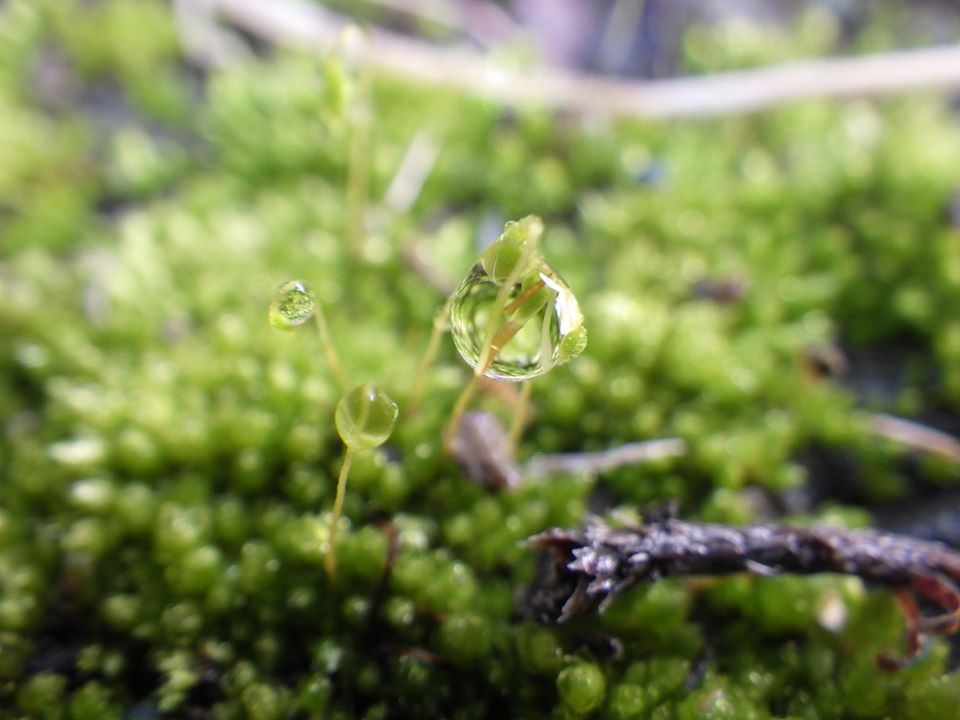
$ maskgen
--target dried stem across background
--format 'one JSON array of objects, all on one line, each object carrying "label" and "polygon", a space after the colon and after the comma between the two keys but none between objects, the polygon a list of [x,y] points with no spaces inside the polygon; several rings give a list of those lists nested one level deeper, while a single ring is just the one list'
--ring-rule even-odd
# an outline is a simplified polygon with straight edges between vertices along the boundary
[{"label": "dried stem across background", "polygon": [[[627,81],[546,67],[532,67],[518,70],[501,67],[490,56],[461,47],[445,47],[374,27],[367,32],[367,41],[349,48],[356,60],[384,73],[422,84],[458,90],[475,96],[511,105],[536,104],[560,110],[609,116],[661,118],[707,116],[746,113],[805,98],[835,98],[888,94],[920,89],[947,90],[960,88],[960,46],[953,45],[840,59],[813,60],[749,70],[656,81]],[[176,5],[182,26],[193,26],[184,35],[186,47],[199,61],[218,64],[231,61],[239,53],[235,44],[225,40],[216,22],[223,22],[279,46],[326,53],[341,41],[343,29],[354,25],[350,19],[304,0],[178,0]]]}]

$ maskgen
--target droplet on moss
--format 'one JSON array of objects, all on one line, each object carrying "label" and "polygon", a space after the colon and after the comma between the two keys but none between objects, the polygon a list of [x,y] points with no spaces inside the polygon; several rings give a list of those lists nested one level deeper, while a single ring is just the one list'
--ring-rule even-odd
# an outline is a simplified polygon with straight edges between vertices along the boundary
[{"label": "droplet on moss", "polygon": [[[538,261],[526,275],[521,277],[508,294],[502,317],[493,339],[497,352],[484,375],[499,380],[525,380],[539,376],[579,355],[587,345],[587,333],[582,312],[574,294],[556,271],[538,256]],[[476,368],[484,351],[491,314],[497,312],[497,303],[503,284],[498,275],[490,274],[482,262],[476,264],[454,293],[450,308],[450,328],[457,350],[468,366]],[[512,259],[505,264],[515,267],[518,260]]]},{"label": "droplet on moss", "polygon": [[316,297],[306,284],[298,280],[291,280],[280,286],[275,293],[270,305],[268,318],[271,325],[276,328],[284,330],[289,330],[305,323],[312,317],[316,309]]},{"label": "droplet on moss", "polygon": [[398,415],[398,405],[390,397],[370,383],[358,386],[343,396],[338,403],[335,412],[335,422],[338,433],[346,446],[352,450],[371,449],[382,445],[391,434]]}]

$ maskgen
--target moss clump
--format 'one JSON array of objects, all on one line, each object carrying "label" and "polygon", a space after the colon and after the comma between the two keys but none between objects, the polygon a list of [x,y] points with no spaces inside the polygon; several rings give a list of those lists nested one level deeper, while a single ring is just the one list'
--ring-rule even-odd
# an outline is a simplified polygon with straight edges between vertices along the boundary
[{"label": "moss clump", "polygon": [[580,662],[566,668],[557,675],[557,688],[562,701],[575,715],[584,715],[598,708],[603,701],[606,687],[604,676],[599,667],[592,663]]},{"label": "moss clump", "polygon": [[[183,70],[167,5],[121,0],[90,2],[6,2],[0,10],[0,135],[12,149],[0,164],[0,235],[0,706],[28,718],[120,718],[137,712],[222,718],[405,717],[812,718],[954,718],[959,694],[941,642],[912,669],[880,677],[873,656],[898,644],[902,625],[891,595],[843,578],[731,578],[718,583],[662,583],[631,591],[596,622],[542,628],[517,617],[517,591],[534,573],[535,557],[520,541],[550,525],[575,526],[593,501],[620,508],[679,498],[688,516],[747,523],[757,518],[756,489],[781,500],[804,490],[850,506],[956,484],[955,469],[933,461],[905,469],[903,451],[870,435],[869,411],[956,415],[960,406],[960,241],[947,212],[960,165],[957,118],[937,99],[797,105],[760,116],[662,125],[622,123],[600,128],[524,109],[509,117],[483,102],[374,79],[368,205],[382,197],[413,138],[423,130],[443,140],[437,163],[412,209],[381,223],[371,214],[358,254],[346,247],[345,190],[356,78],[336,59],[279,56],[212,73],[199,83]],[[543,215],[545,252],[581,301],[591,345],[577,361],[556,368],[533,389],[534,415],[519,452],[587,450],[675,434],[691,448],[686,456],[594,477],[561,477],[496,494],[470,484],[440,450],[441,428],[469,372],[445,342],[416,414],[403,415],[386,446],[357,457],[344,501],[336,584],[323,572],[340,452],[333,412],[341,393],[310,334],[277,333],[263,319],[273,289],[292,276],[310,277],[349,376],[378,384],[403,407],[442,295],[407,265],[413,250],[437,277],[462,277],[505,220]],[[735,54],[726,30],[699,31],[688,40],[689,64],[738,65],[826,49],[814,16],[790,43],[776,48],[751,33]],[[898,368],[894,378],[866,387],[815,377],[804,357],[831,342]],[[69,102],[57,104],[33,80],[52,66],[66,71]],[[508,414],[499,400],[483,396],[478,404]]]}]

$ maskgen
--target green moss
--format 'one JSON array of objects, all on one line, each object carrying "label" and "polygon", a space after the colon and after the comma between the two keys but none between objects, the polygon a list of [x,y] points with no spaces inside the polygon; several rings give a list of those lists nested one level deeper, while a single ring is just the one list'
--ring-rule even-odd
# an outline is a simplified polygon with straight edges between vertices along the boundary
[{"label": "green moss", "polygon": [[575,713],[580,715],[589,713],[597,708],[602,704],[606,687],[605,678],[600,668],[593,664],[581,662],[570,666],[561,671],[557,677],[557,686],[561,701]]},{"label": "green moss", "polygon": [[[915,667],[880,676],[874,655],[901,649],[903,622],[890,592],[840,577],[727,578],[714,582],[658,582],[623,595],[601,618],[557,628],[532,624],[517,609],[537,561],[524,539],[550,526],[576,526],[589,509],[681,500],[686,516],[742,524],[758,518],[757,497],[844,481],[843,497],[889,501],[957,483],[954,467],[930,460],[904,470],[902,449],[870,435],[870,411],[956,416],[960,399],[960,241],[947,215],[960,164],[957,118],[936,100],[808,102],[748,117],[669,123],[582,123],[525,108],[506,118],[493,104],[374,78],[369,148],[369,206],[382,198],[412,140],[423,131],[442,149],[412,209],[385,219],[370,211],[362,253],[352,258],[344,242],[348,150],[357,80],[341,59],[277,56],[187,79],[169,6],[159,2],[20,2],[0,8],[0,197],[0,236],[0,706],[31,718],[111,718],[149,707],[177,717],[487,717],[732,718],[954,717],[958,686],[939,640]],[[690,447],[685,456],[590,477],[562,476],[497,493],[472,484],[439,448],[441,426],[469,373],[445,341],[416,415],[404,407],[441,293],[409,268],[415,255],[439,278],[461,278],[504,221],[532,213],[544,217],[543,251],[580,299],[591,341],[583,356],[540,379],[519,454],[600,449],[639,439],[679,435]],[[339,393],[314,332],[276,333],[264,319],[276,286],[299,275],[311,281],[349,376],[382,387],[402,408],[396,429],[383,448],[357,457],[346,494],[336,584],[322,572],[341,449],[333,416]],[[818,9],[775,37],[748,25],[696,29],[685,39],[686,65],[694,71],[749,65],[833,51],[838,28]],[[804,354],[833,342],[901,369],[886,387],[858,389],[811,375]],[[864,508],[828,506],[794,521],[868,522]],[[54,99],[33,80],[47,63],[64,66],[68,90]],[[810,455],[841,459],[851,471],[820,479]],[[719,303],[703,289],[728,280],[742,287],[742,298]],[[509,405],[487,394],[477,405],[508,417]],[[890,31],[877,32],[858,41],[866,48]]]}]

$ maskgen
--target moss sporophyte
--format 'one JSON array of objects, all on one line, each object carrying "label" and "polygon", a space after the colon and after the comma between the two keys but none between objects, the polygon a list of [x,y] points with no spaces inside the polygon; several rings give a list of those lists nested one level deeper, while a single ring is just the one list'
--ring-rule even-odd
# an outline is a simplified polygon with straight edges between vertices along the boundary
[{"label": "moss sporophyte", "polygon": [[335,410],[335,423],[338,433],[346,447],[338,479],[335,501],[329,534],[329,549],[325,559],[325,566],[329,575],[335,578],[336,568],[336,540],[348,476],[356,452],[379,447],[388,439],[393,430],[398,414],[398,404],[372,384],[364,384],[356,387],[340,399]]},{"label": "moss sporophyte", "polygon": [[[329,547],[324,559],[325,568],[332,578],[336,573],[336,542],[348,477],[356,452],[375,448],[383,444],[391,434],[398,415],[398,404],[374,385],[368,383],[355,387],[343,395],[336,406],[335,423],[337,431],[346,448],[339,474],[328,539]],[[285,283],[278,288],[271,303],[268,316],[271,325],[280,329],[289,330],[304,324],[312,317],[316,321],[324,354],[336,379],[343,389],[347,386],[347,380],[316,296],[303,281],[293,280]]]},{"label": "moss sporophyte", "polygon": [[273,327],[283,330],[292,330],[314,319],[320,337],[321,347],[331,371],[341,390],[345,392],[349,384],[330,332],[322,309],[314,293],[307,284],[299,280],[291,280],[281,285],[276,291],[269,307],[268,320]]},{"label": "moss sporophyte", "polygon": [[[481,376],[502,381],[521,382],[540,376],[578,356],[585,349],[587,337],[583,314],[573,293],[561,277],[546,261],[539,250],[544,228],[540,217],[532,215],[506,225],[502,234],[483,253],[445,305],[449,310],[449,324],[455,345],[462,358],[473,370],[473,375],[456,402],[444,432],[444,444],[448,449]],[[529,390],[527,385],[515,414],[511,436],[516,442],[526,414],[525,403]]]}]

